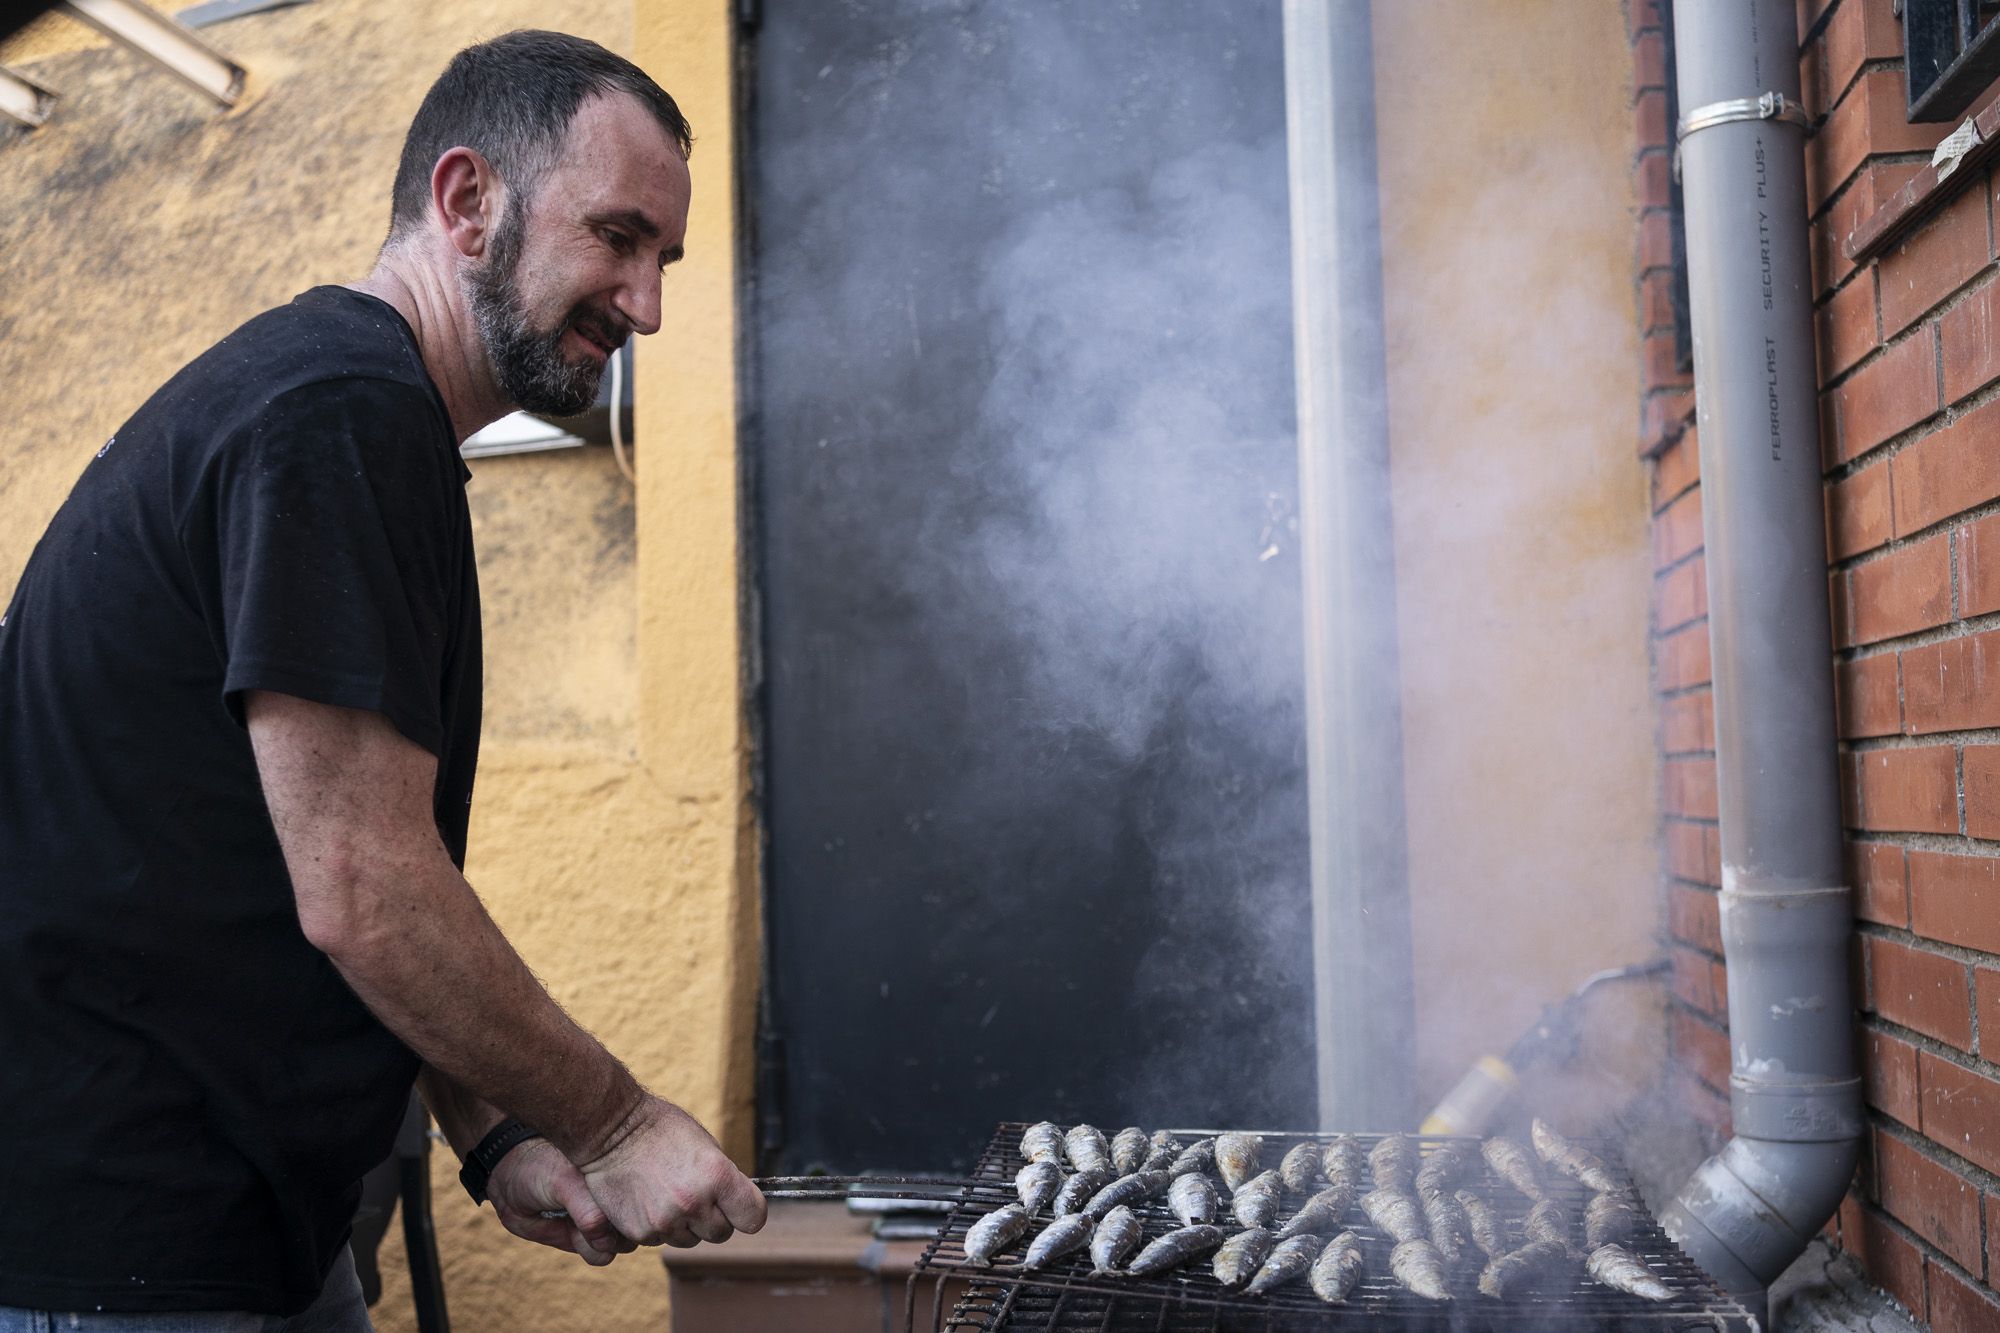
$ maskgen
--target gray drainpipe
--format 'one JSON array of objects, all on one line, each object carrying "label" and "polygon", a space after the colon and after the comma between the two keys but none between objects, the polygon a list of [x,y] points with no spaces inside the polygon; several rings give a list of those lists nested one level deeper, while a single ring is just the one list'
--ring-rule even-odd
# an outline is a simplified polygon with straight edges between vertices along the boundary
[{"label": "gray drainpipe", "polygon": [[1667,1231],[1723,1287],[1756,1303],[1838,1207],[1856,1164],[1864,1122],[1851,1031],[1847,948],[1852,918],[1842,848],[1804,181],[1794,0],[1674,0],[1682,181],[1685,206],[1712,652],[1723,873],[1721,920],[1728,975],[1733,1140],[1692,1175],[1663,1214]]}]

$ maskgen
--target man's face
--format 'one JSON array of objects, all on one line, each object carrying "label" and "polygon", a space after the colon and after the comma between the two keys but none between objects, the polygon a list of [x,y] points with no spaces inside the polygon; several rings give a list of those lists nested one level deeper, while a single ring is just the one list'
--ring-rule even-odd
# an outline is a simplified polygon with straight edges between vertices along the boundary
[{"label": "man's face", "polygon": [[496,381],[509,401],[525,411],[557,416],[578,414],[591,405],[608,361],[630,333],[651,334],[660,326],[660,272],[682,254],[690,194],[688,169],[672,141],[644,107],[624,94],[602,94],[585,101],[571,122],[560,156],[529,197],[513,189],[482,260],[465,272],[471,308]]}]

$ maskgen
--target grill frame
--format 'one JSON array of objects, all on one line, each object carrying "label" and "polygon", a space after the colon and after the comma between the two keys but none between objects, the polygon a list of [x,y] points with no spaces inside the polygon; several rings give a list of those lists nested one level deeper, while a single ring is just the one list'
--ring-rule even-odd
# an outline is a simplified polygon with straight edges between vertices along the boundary
[{"label": "grill frame", "polygon": [[[1012,1177],[1023,1161],[1016,1149],[1025,1123],[1000,1124],[973,1169],[964,1192],[914,1266],[906,1306],[905,1330],[959,1333],[1040,1330],[1070,1333],[1290,1333],[1294,1330],[1371,1329],[1420,1330],[1515,1329],[1544,1333],[1593,1331],[1754,1333],[1760,1324],[1744,1307],[1720,1291],[1672,1242],[1649,1213],[1627,1247],[1676,1292],[1672,1302],[1650,1303],[1603,1287],[1578,1270],[1504,1302],[1456,1287],[1451,1303],[1432,1303],[1401,1288],[1388,1273],[1388,1242],[1356,1212],[1349,1221],[1368,1246],[1369,1268],[1347,1304],[1332,1307],[1319,1301],[1302,1282],[1260,1298],[1223,1289],[1204,1261],[1151,1279],[1090,1279],[1088,1256],[1076,1253],[1039,1272],[1025,1273],[1018,1267],[1026,1241],[1009,1248],[989,1270],[965,1262],[964,1235],[979,1218],[1014,1199]],[[1477,1159],[1461,1183],[1490,1199],[1509,1221],[1519,1220],[1527,1202]],[[1549,1195],[1565,1207],[1579,1231],[1590,1190],[1549,1170]],[[1268,1166],[1297,1142],[1330,1143],[1331,1135],[1261,1130]],[[1161,1198],[1138,1208],[1149,1240],[1179,1225]],[[932,1280],[929,1324],[915,1323],[919,1284]],[[1453,1138],[1412,1136],[1426,1156]],[[1219,1131],[1192,1129],[1172,1131],[1186,1141]],[[1357,1134],[1365,1150],[1385,1136]],[[955,1298],[946,1310],[946,1282],[953,1283]],[[1613,1170],[1630,1190],[1630,1176],[1616,1166]]]}]

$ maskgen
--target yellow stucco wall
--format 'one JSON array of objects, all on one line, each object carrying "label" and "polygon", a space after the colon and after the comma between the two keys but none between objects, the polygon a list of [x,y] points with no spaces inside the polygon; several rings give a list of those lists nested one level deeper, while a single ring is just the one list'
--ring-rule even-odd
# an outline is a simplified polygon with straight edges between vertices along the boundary
[{"label": "yellow stucco wall", "polygon": [[[1380,0],[1374,5],[1385,290],[1421,1091],[1433,1097],[1481,1052],[1503,1051],[1545,1004],[1595,970],[1648,957],[1656,924],[1655,786],[1647,654],[1648,588],[1645,473],[1634,454],[1638,366],[1631,267],[1629,60],[1620,6],[1552,0],[1441,7]],[[1646,990],[1607,1004],[1595,1056],[1623,1061],[1627,1078],[1643,1078],[1656,1058],[1661,1029]]]},{"label": "yellow stucco wall", "polygon": [[[10,590],[39,532],[92,451],[168,374],[244,319],[312,285],[365,274],[381,235],[400,138],[426,87],[456,48],[518,26],[562,27],[636,56],[681,101],[698,135],[688,260],[668,272],[665,331],[638,349],[637,496],[602,448],[478,462],[471,488],[487,627],[487,713],[468,874],[501,924],[554,993],[656,1090],[683,1103],[747,1163],[755,976],[754,843],[747,801],[739,661],[728,0],[638,0],[637,46],[633,0],[341,0],[274,11],[206,30],[252,70],[256,98],[248,108],[223,117],[132,56],[44,29],[0,53],[63,95],[52,124],[0,149],[0,589]],[[436,1158],[435,1208],[454,1323],[480,1332],[661,1329],[667,1286],[655,1254],[640,1252],[603,1271],[515,1240],[462,1196],[449,1152]],[[413,1329],[396,1230],[384,1246],[386,1293],[376,1316],[385,1333]]]}]

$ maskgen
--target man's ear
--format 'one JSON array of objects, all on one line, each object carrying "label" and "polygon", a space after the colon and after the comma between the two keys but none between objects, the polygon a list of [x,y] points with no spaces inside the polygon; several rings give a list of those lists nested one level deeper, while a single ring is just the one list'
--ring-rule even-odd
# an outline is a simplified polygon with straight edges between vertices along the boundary
[{"label": "man's ear", "polygon": [[466,258],[477,258],[483,254],[499,216],[501,187],[496,173],[480,153],[462,146],[447,150],[434,165],[431,182],[434,211],[447,241]]}]

